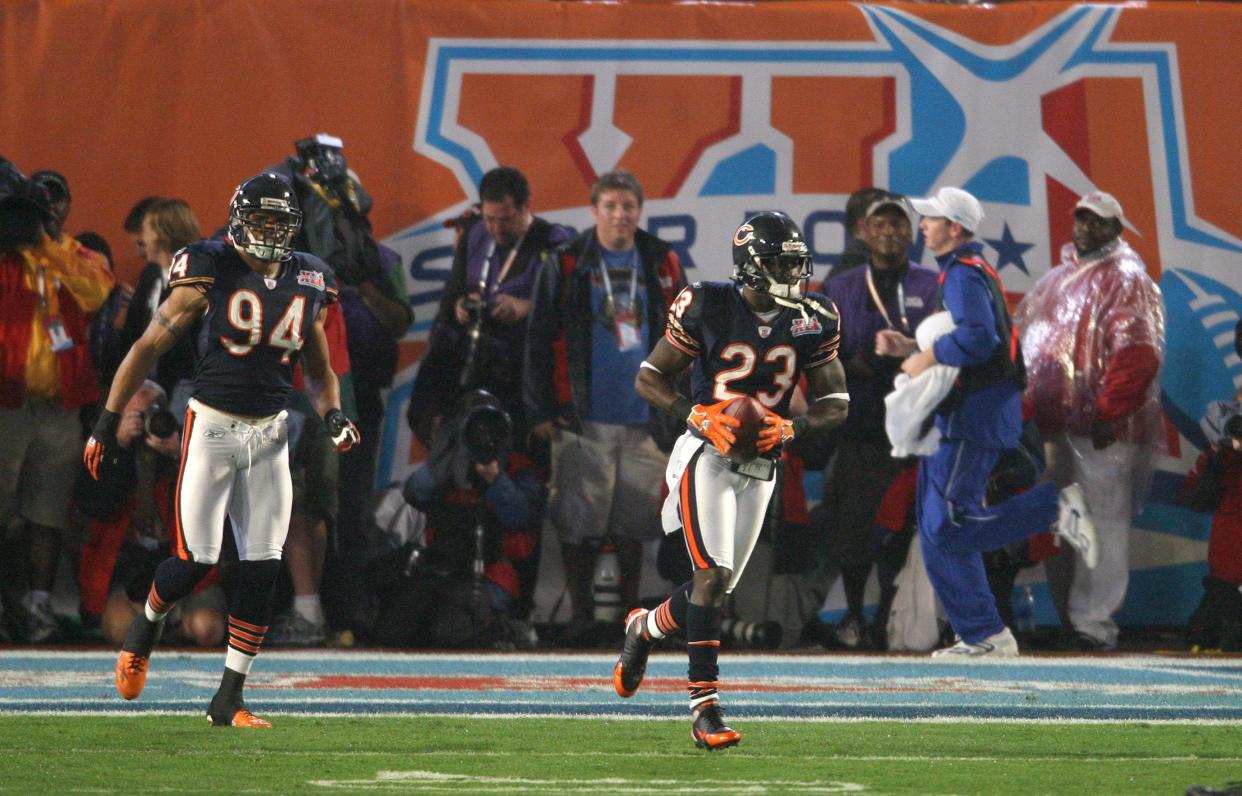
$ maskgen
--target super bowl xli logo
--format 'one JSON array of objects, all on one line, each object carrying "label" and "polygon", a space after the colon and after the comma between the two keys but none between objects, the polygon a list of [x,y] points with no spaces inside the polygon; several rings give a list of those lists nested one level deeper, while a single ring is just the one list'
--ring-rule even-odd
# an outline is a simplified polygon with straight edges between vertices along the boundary
[{"label": "super bowl xli logo", "polygon": [[[581,230],[593,223],[585,199],[591,178],[621,165],[645,177],[645,228],[671,243],[694,278],[726,279],[731,267],[728,243],[742,220],[759,210],[783,209],[801,225],[820,278],[835,261],[844,243],[843,210],[848,193],[866,182],[912,196],[925,196],[944,185],[960,186],[981,199],[987,215],[977,234],[1012,293],[1023,293],[1054,263],[1063,240],[1052,240],[1049,212],[1058,201],[1102,189],[1155,207],[1153,220],[1129,232],[1154,252],[1168,303],[1170,349],[1186,348],[1169,370],[1194,369],[1169,396],[1186,417],[1196,417],[1204,402],[1242,378],[1242,362],[1225,353],[1221,331],[1242,303],[1227,281],[1242,270],[1242,241],[1196,216],[1175,46],[1168,44],[1113,41],[1122,6],[1071,6],[1008,44],[983,44],[903,10],[865,5],[857,7],[872,35],[866,40],[753,42],[433,39],[429,45],[413,148],[452,171],[466,197],[474,197],[482,173],[499,163],[488,138],[499,138],[465,106],[464,82],[482,76],[515,75],[581,110],[570,129],[527,130],[532,151],[561,146],[576,165],[582,181],[574,186],[549,185],[539,174],[529,174],[543,200],[539,214]],[[1132,186],[1096,185],[1089,160],[1074,149],[1087,112],[1047,114],[1046,105],[1086,79],[1119,78],[1142,85],[1141,127],[1127,146],[1144,180]],[[677,145],[667,131],[695,124],[695,113],[648,122],[623,113],[633,81],[664,74],[684,92],[687,80],[725,89],[727,114],[684,144],[685,157],[655,181],[651,165]],[[464,201],[394,234],[387,242],[402,253],[413,277],[411,300],[429,317],[447,274],[453,240],[441,223],[464,209]],[[828,86],[875,85],[877,100],[842,151],[840,136],[827,140],[827,126],[862,115],[854,99],[825,89],[815,107],[788,108],[791,81],[818,81]],[[660,81],[642,80],[644,107],[661,107]],[[863,163],[848,182],[835,178],[832,163]],[[801,125],[784,122],[801,114],[818,121]],[[826,162],[806,155],[836,147]],[[565,81],[566,75],[583,77],[590,89]],[[918,237],[915,258],[931,262]],[[550,207],[546,197],[559,195],[570,198]]]}]

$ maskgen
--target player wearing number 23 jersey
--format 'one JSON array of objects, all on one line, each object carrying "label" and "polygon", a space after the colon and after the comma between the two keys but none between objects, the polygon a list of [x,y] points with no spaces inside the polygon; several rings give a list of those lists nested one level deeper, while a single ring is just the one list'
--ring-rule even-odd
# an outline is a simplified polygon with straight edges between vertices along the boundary
[{"label": "player wearing number 23 jersey", "polygon": [[324,329],[325,307],[337,298],[332,269],[311,255],[291,251],[302,218],[292,186],[276,174],[261,174],[239,185],[231,201],[228,242],[197,242],[176,253],[170,270],[169,295],[117,371],[106,405],[83,454],[92,477],[114,461],[119,414],[156,360],[196,321],[205,317],[203,344],[184,425],[171,540],[174,554],[158,566],[145,608],[131,624],[115,668],[116,685],[123,698],[136,699],[145,684],[149,658],[173,604],[191,591],[219,560],[226,515],[230,520],[240,560],[237,586],[228,619],[228,647],[223,680],[206,713],[212,725],[265,728],[271,725],[249,712],[242,698],[243,684],[268,629],[273,591],[290,518],[292,495],[285,407],[291,395],[293,365],[302,357],[313,401],[339,450],[346,450],[359,440],[357,431],[340,410],[339,384],[331,368]]},{"label": "player wearing number 23 jersey", "polygon": [[[655,408],[684,420],[689,428],[673,448],[666,474],[670,493],[663,510],[665,532],[683,531],[694,569],[693,576],[652,612],[636,608],[627,619],[625,643],[614,673],[615,690],[627,698],[642,684],[648,653],[656,640],[684,626],[689,652],[688,686],[692,716],[692,741],[709,750],[736,745],[742,736],[724,723],[719,702],[717,652],[720,641],[721,606],[742,573],[756,541],[775,485],[774,474],[781,449],[809,432],[825,430],[845,421],[848,397],[843,369],[838,359],[839,317],[831,300],[801,290],[811,273],[811,259],[799,227],[784,213],[761,213],[740,226],[733,237],[734,270],[732,283],[696,283],[684,289],[670,307],[666,333],[643,364],[634,387]],[[724,411],[732,400],[747,396],[755,399],[767,410],[754,459],[728,458],[739,422]],[[804,373],[812,390],[811,408],[804,416],[788,419],[794,389]],[[677,393],[677,378],[693,363],[692,398]]]}]

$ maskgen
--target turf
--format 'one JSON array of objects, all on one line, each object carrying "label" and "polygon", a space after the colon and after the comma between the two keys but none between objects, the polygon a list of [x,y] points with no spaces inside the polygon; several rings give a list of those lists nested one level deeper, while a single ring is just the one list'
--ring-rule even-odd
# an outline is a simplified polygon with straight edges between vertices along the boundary
[{"label": "turf", "polygon": [[1196,725],[1116,724],[737,721],[745,739],[738,748],[710,754],[692,748],[688,721],[648,720],[270,716],[274,730],[211,729],[200,715],[182,714],[124,717],[0,715],[0,790],[24,793],[114,792],[147,793],[386,791],[413,793],[824,793],[1020,794],[1181,793],[1193,782],[1216,786],[1242,779],[1242,727],[1223,724]]}]

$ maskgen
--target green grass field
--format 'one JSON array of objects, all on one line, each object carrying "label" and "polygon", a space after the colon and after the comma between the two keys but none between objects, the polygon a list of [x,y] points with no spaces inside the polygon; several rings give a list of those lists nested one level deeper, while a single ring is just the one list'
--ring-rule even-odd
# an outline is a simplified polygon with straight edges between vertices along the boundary
[{"label": "green grass field", "polygon": [[735,749],[709,754],[692,748],[686,721],[638,720],[361,717],[337,718],[274,716],[271,731],[212,728],[196,715],[132,717],[0,716],[0,790],[17,793],[255,793],[383,791],[417,793],[650,793],[1182,794],[1194,782],[1219,787],[1242,778],[1242,726],[1106,724],[736,721],[744,742]]}]

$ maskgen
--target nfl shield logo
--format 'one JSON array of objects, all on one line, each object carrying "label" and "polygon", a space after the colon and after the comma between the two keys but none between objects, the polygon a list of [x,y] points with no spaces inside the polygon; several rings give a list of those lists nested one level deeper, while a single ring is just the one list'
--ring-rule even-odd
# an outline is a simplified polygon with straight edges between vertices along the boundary
[{"label": "nfl shield logo", "polygon": [[765,326],[758,326],[758,333],[761,339],[765,339],[768,338],[771,332],[771,327]]}]

